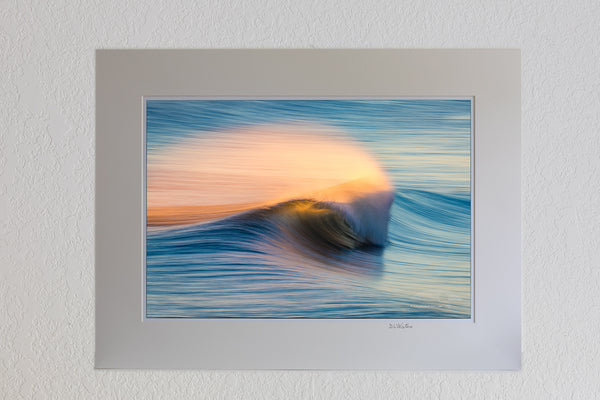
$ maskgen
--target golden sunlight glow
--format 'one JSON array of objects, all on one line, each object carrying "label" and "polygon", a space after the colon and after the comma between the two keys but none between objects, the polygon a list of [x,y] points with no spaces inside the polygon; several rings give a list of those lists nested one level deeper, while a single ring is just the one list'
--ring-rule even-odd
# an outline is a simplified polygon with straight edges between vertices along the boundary
[{"label": "golden sunlight glow", "polygon": [[358,145],[331,128],[314,125],[273,125],[249,128],[232,131],[203,133],[184,140],[158,153],[147,155],[147,215],[149,224],[163,224],[189,222],[217,218],[259,205],[271,204],[292,199],[311,198],[316,200],[347,202],[361,195],[379,191],[390,191],[390,183],[376,161]]}]

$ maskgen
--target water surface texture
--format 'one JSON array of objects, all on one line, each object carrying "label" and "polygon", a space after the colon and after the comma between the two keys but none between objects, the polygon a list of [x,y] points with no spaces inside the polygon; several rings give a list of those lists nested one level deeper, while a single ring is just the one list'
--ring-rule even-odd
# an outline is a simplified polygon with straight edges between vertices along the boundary
[{"label": "water surface texture", "polygon": [[471,313],[471,183],[470,179],[471,99],[340,100],[146,100],[146,199],[147,205],[146,258],[146,317],[154,318],[469,318]]}]

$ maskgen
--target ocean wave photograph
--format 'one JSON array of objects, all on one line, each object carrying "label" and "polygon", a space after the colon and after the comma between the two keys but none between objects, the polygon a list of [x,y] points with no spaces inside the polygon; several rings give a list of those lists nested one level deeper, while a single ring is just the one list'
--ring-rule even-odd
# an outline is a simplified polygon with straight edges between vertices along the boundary
[{"label": "ocean wave photograph", "polygon": [[471,317],[471,154],[472,106],[470,98],[434,99],[261,99],[145,98],[146,171],[145,312],[147,318],[172,318],[467,319]]}]

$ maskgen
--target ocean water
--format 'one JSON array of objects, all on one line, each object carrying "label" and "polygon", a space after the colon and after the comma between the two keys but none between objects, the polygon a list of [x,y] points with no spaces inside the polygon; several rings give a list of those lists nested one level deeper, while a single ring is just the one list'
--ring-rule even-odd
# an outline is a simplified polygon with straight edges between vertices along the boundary
[{"label": "ocean water", "polygon": [[466,99],[404,100],[146,100],[147,181],[148,225],[146,233],[146,317],[156,318],[469,318],[471,314],[471,199],[470,194],[471,100]]}]

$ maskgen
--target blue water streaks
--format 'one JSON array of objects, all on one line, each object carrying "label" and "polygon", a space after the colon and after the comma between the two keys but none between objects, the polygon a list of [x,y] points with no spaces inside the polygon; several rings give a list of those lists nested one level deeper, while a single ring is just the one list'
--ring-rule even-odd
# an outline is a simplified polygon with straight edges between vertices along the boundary
[{"label": "blue water streaks", "polygon": [[310,122],[336,127],[370,150],[384,167],[392,180],[395,192],[390,221],[388,242],[384,248],[364,248],[324,251],[263,218],[244,220],[230,218],[185,227],[149,229],[147,235],[147,317],[223,318],[466,318],[470,317],[471,269],[470,262],[471,208],[470,187],[471,105],[469,100],[395,100],[389,101],[293,100],[271,101],[177,101],[150,100],[147,104],[147,151],[155,152],[194,134],[216,135],[219,131],[247,125],[298,122]]}]

